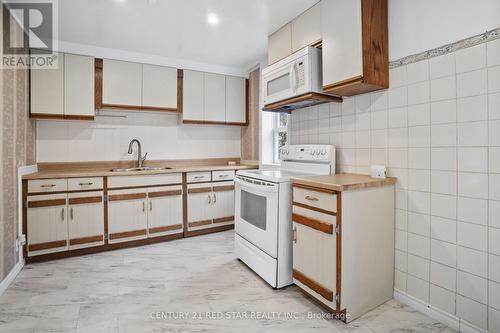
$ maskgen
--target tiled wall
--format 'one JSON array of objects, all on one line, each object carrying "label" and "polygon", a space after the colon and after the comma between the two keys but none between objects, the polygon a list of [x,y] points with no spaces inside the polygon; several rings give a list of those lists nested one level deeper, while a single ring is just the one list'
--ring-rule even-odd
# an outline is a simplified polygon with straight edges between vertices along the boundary
[{"label": "tiled wall", "polygon": [[289,130],[292,144],[317,143],[337,146],[337,166],[339,171],[368,173],[370,164],[387,164],[390,175],[398,178],[396,193],[396,256],[395,287],[435,307],[491,332],[500,332],[500,39],[390,70],[390,90],[345,99],[343,104],[329,104],[292,112]]}]

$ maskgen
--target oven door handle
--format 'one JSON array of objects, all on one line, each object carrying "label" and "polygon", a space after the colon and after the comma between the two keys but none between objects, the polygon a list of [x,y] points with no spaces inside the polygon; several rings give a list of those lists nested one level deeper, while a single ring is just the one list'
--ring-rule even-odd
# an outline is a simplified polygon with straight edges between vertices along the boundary
[{"label": "oven door handle", "polygon": [[242,180],[238,178],[235,178],[235,183],[241,187],[242,188],[248,188],[263,192],[275,193],[278,192],[278,188],[276,185],[270,186],[264,185],[260,185],[245,181]]}]

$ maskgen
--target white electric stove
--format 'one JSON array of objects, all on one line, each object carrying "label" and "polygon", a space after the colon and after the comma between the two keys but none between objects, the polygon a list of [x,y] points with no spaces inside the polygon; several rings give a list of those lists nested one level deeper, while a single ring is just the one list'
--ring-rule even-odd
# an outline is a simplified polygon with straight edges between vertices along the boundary
[{"label": "white electric stove", "polygon": [[310,175],[335,174],[335,147],[327,145],[292,145],[283,147],[280,151],[280,155],[282,162],[279,169],[268,170],[264,169],[254,170],[241,170],[237,172],[235,183],[235,250],[237,257],[258,274],[274,288],[281,288],[293,283],[292,274],[292,193],[290,178]]}]

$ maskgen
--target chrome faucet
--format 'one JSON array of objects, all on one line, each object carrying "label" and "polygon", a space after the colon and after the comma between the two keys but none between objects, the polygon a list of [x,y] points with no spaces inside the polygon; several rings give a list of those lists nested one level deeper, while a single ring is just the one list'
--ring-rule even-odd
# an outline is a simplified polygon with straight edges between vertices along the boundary
[{"label": "chrome faucet", "polygon": [[143,157],[142,155],[141,148],[141,144],[139,140],[138,139],[134,139],[130,141],[129,145],[128,154],[132,154],[133,150],[132,150],[134,142],[137,143],[138,149],[138,163],[137,168],[142,168],[143,166],[144,160],[145,162],[147,155],[147,151],[146,153]]}]

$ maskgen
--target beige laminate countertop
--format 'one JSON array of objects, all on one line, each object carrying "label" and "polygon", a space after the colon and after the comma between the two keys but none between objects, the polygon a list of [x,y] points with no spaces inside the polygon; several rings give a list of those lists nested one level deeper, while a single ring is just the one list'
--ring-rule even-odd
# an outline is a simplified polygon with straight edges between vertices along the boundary
[{"label": "beige laminate countertop", "polygon": [[364,188],[392,185],[396,183],[397,179],[392,177],[390,177],[383,179],[372,178],[367,175],[344,173],[346,174],[324,175],[317,176],[295,177],[292,178],[292,183],[302,185],[318,188],[336,191],[345,191]]},{"label": "beige laminate countertop", "polygon": [[53,170],[41,171],[30,174],[24,175],[23,180],[51,179],[64,178],[98,177],[109,176],[122,176],[145,175],[166,174],[186,172],[220,171],[229,170],[235,170],[252,169],[257,168],[257,166],[247,165],[206,165],[208,166],[175,167],[171,169],[137,171],[112,172],[109,168],[62,170]]}]

